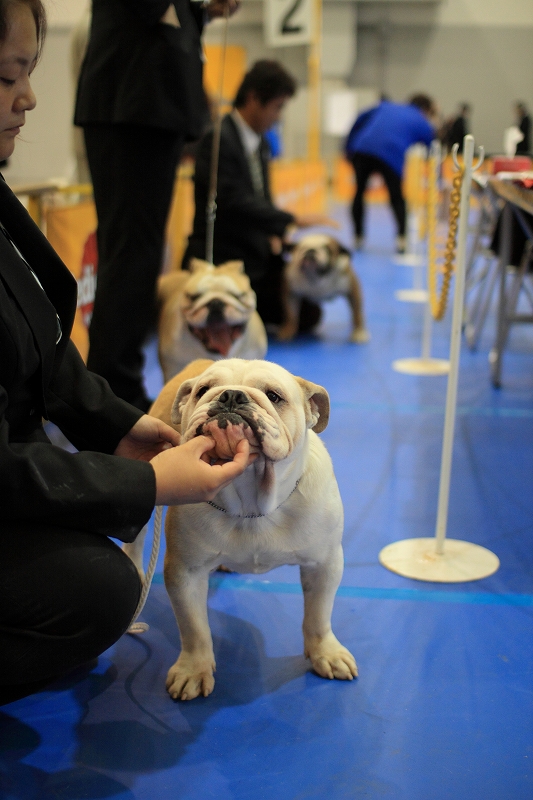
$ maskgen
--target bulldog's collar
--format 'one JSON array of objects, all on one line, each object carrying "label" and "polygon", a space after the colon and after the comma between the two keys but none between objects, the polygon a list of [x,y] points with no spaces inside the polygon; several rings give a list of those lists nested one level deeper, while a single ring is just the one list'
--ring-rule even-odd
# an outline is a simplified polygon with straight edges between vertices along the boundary
[{"label": "bulldog's collar", "polygon": [[[231,514],[231,516],[244,519],[253,518],[259,518],[267,516],[267,514],[253,514],[245,515]],[[289,498],[296,490],[300,482],[300,479],[298,479],[293,489],[286,499],[277,507],[274,511],[279,509]],[[208,504],[214,508],[222,512],[229,514],[227,510],[222,507],[217,505],[211,501],[204,501]],[[273,513],[272,511],[268,513]]]}]

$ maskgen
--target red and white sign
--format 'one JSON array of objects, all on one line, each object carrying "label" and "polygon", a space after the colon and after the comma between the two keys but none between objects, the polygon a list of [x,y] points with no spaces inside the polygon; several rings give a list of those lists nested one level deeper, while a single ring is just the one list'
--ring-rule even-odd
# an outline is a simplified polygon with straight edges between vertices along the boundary
[{"label": "red and white sign", "polygon": [[96,233],[92,232],[88,237],[85,243],[83,253],[81,271],[78,281],[78,296],[77,307],[81,310],[83,321],[86,327],[89,327],[93,311],[97,277],[97,271],[98,257],[97,250]]}]

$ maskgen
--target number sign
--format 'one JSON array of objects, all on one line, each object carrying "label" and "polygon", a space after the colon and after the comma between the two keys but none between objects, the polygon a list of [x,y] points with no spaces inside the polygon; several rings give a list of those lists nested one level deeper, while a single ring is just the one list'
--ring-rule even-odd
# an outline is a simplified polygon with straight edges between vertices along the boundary
[{"label": "number sign", "polygon": [[268,46],[276,47],[311,43],[313,34],[313,10],[314,4],[313,0],[264,0],[264,19],[265,39]]}]

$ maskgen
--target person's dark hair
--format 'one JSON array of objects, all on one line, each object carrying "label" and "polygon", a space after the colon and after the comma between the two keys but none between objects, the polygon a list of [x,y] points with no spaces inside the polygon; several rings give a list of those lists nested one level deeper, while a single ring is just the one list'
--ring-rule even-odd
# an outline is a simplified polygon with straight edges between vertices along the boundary
[{"label": "person's dark hair", "polygon": [[40,56],[44,42],[46,31],[46,12],[42,0],[0,0],[0,43],[4,41],[8,34],[9,22],[8,15],[8,11],[11,6],[22,5],[28,6],[33,16],[35,22],[38,47],[38,57]]},{"label": "person's dark hair", "polygon": [[250,93],[255,94],[262,106],[275,99],[282,97],[291,97],[295,94],[297,86],[296,80],[286,71],[280,63],[272,60],[261,60],[256,62],[246,74],[237,92],[234,102],[234,108],[242,108],[246,103]]},{"label": "person's dark hair", "polygon": [[434,111],[434,101],[428,96],[424,94],[415,94],[409,99],[408,104],[416,107],[425,114],[431,115]]}]

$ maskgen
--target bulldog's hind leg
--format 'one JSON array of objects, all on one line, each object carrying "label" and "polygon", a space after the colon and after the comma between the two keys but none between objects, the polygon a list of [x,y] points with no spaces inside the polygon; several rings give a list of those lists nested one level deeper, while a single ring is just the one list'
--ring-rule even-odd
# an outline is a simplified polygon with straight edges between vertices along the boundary
[{"label": "bulldog's hind leg", "polygon": [[282,279],[282,287],[281,291],[282,295],[283,321],[277,332],[277,339],[280,341],[290,341],[296,336],[298,332],[300,313],[301,299],[292,293],[285,274]]},{"label": "bulldog's hind leg", "polygon": [[313,668],[320,676],[331,679],[352,680],[358,673],[354,657],[337,639],[331,630],[331,617],[335,595],[342,576],[343,564],[342,549],[340,545],[332,563],[315,565],[314,567],[300,566],[301,581],[304,595],[304,616],[303,627],[305,656],[309,658]]},{"label": "bulldog's hind leg", "polygon": [[181,639],[181,652],[177,660],[169,670],[166,682],[167,691],[174,700],[191,700],[201,695],[206,697],[213,691],[214,685],[213,674],[216,668],[210,631],[207,614],[207,601],[209,572],[204,570],[175,569],[166,557],[165,562],[165,583],[177,621]]},{"label": "bulldog's hind leg", "polygon": [[350,281],[350,291],[348,297],[348,301],[350,305],[352,318],[352,330],[350,340],[355,343],[367,343],[370,339],[370,334],[366,328],[363,307],[363,300],[361,284],[357,275],[352,271]]}]

